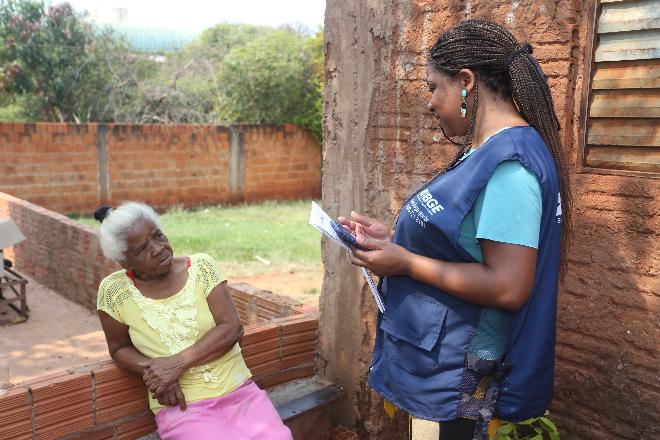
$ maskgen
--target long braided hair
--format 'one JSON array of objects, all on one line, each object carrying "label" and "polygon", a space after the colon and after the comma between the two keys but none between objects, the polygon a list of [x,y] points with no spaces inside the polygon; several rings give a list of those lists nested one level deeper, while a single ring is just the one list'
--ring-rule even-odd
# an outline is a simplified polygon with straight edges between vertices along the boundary
[{"label": "long braided hair", "polygon": [[[440,36],[430,51],[428,58],[429,66],[440,72],[453,76],[463,69],[470,69],[484,86],[506,98],[512,98],[522,117],[539,132],[552,154],[558,170],[564,224],[562,240],[562,269],[566,268],[566,257],[569,240],[572,235],[571,218],[571,198],[568,174],[564,159],[560,137],[560,125],[555,112],[552,98],[546,78],[539,64],[532,55],[532,47],[528,44],[520,45],[514,36],[504,27],[493,22],[478,20],[468,20],[460,23]],[[457,154],[447,167],[429,181],[425,186],[458,163],[471,146],[473,133],[479,101],[476,81],[470,119],[466,136],[461,144],[453,143],[460,145]]]}]

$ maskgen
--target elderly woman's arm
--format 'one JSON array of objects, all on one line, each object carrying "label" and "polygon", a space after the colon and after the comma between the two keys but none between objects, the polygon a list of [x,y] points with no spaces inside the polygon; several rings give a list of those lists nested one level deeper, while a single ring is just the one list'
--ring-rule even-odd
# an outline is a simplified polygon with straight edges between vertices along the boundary
[{"label": "elderly woman's arm", "polygon": [[236,343],[238,343],[243,336],[243,326],[240,320],[240,317],[234,305],[225,280],[213,289],[207,298],[208,306],[216,324],[217,325],[195,344],[187,349],[181,352],[187,365],[191,367],[208,363],[221,357],[233,348]]},{"label": "elderly woman's arm", "polygon": [[[109,352],[111,357],[120,367],[133,374],[142,378],[145,373],[145,369],[144,364],[151,360],[139,352],[133,345],[128,332],[128,326],[114,319],[104,311],[99,310],[98,312],[102,327],[105,334]],[[177,380],[167,386],[153,396],[162,404],[168,406],[173,406],[178,405],[184,411],[186,407],[186,402]]]},{"label": "elderly woman's arm", "polygon": [[213,328],[194,344],[181,352],[170,357],[151,359],[138,363],[145,369],[143,377],[150,389],[155,393],[160,392],[190,368],[210,362],[223,356],[243,337],[243,328],[238,314],[234,306],[225,281],[214,288],[207,298],[208,306],[216,324]]}]

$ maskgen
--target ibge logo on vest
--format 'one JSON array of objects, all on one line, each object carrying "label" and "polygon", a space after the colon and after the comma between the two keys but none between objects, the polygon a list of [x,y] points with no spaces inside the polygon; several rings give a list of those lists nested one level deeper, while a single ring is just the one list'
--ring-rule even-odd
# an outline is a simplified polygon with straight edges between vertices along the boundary
[{"label": "ibge logo on vest", "polygon": [[[445,209],[433,196],[431,192],[427,189],[425,189],[407,203],[405,207],[406,210],[414,221],[424,229],[430,218],[420,209],[419,205],[420,203],[424,208],[426,212],[431,216]],[[419,203],[415,199],[419,200]]]},{"label": "ibge logo on vest", "polygon": [[423,203],[428,212],[432,215],[444,209],[444,208],[437,200],[433,198],[433,196],[428,189],[424,189],[418,196]]}]

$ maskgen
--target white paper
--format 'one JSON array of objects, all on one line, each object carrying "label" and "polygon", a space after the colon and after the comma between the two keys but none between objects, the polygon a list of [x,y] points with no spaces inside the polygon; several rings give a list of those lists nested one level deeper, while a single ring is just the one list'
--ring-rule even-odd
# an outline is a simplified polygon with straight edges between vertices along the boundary
[{"label": "white paper", "polygon": [[[342,241],[337,235],[332,227],[332,219],[323,211],[321,207],[312,200],[312,204],[310,213],[309,224],[316,228],[326,236],[331,239],[349,252],[352,252],[351,248]],[[370,288],[372,294],[381,313],[385,313],[385,308],[383,300],[371,275],[366,268],[361,267],[363,274]]]}]

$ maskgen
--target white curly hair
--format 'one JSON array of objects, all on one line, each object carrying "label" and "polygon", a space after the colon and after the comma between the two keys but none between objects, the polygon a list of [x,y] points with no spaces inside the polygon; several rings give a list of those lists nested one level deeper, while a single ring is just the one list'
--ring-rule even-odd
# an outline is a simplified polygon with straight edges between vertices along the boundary
[{"label": "white curly hair", "polygon": [[122,203],[117,209],[109,209],[102,221],[100,229],[100,242],[102,251],[105,257],[121,263],[125,263],[125,256],[127,249],[127,239],[135,224],[140,220],[146,219],[151,221],[160,229],[160,224],[159,217],[153,208],[143,203],[130,201]]}]

